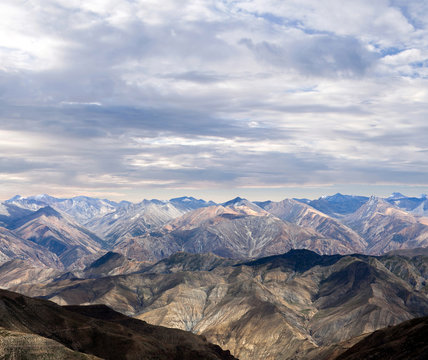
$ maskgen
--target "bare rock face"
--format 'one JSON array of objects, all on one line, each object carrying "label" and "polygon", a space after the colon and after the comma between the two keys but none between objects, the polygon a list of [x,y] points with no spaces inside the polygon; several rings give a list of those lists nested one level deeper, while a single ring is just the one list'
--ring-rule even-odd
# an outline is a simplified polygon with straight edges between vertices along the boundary
[{"label": "bare rock face", "polygon": [[289,250],[294,247],[299,247],[299,242],[307,239],[316,238],[318,234],[291,224],[287,224],[275,217],[267,214],[261,215],[242,215],[230,212],[218,215],[194,227],[188,223],[170,233],[177,243],[181,245],[184,251],[195,253],[206,252],[211,252],[223,257],[240,258],[251,258],[270,255]]},{"label": "bare rock face", "polygon": [[[230,350],[233,355],[241,359],[308,359],[337,344],[387,326],[394,325],[406,320],[428,314],[428,295],[420,287],[428,278],[426,271],[426,261],[395,256],[375,257],[360,255],[348,255],[323,256],[307,250],[293,250],[288,253],[241,263],[226,260],[222,261],[213,255],[179,254],[133,274],[92,279],[66,279],[42,285],[32,284],[13,287],[19,291],[45,297],[63,305],[104,303],[119,311],[154,324],[182,329],[203,335],[210,341]],[[415,275],[409,276],[409,270]],[[419,283],[412,280],[418,278]]]}]

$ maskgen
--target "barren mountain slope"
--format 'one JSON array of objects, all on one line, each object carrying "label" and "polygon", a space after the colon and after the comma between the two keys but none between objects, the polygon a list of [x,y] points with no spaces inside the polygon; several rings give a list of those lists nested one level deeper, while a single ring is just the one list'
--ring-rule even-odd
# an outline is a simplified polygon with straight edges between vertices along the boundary
[{"label": "barren mountain slope", "polygon": [[[164,260],[140,273],[86,280],[67,279],[46,285],[32,285],[14,286],[16,290],[46,297],[61,304],[77,304],[104,303],[120,311],[152,323],[189,330],[206,336],[208,340],[230,349],[233,354],[241,359],[305,359],[308,351],[326,347],[377,329],[419,316],[428,315],[428,298],[426,293],[418,291],[403,277],[396,276],[384,265],[385,259],[366,256],[322,256],[306,250],[295,250],[286,254],[257,260],[244,264],[231,266],[226,262],[210,260],[214,266],[198,268],[197,264],[206,263],[195,258],[201,255],[177,256]],[[414,262],[413,267],[422,265]]]},{"label": "barren mountain slope", "polygon": [[323,196],[318,199],[314,200],[297,200],[305,203],[326,214],[335,217],[340,218],[345,215],[353,213],[366,202],[370,198],[363,196],[345,195],[337,193],[331,196]]},{"label": "barren mountain slope", "polygon": [[15,259],[0,265],[0,288],[10,288],[15,285],[32,284],[43,284],[48,283],[65,273],[58,269],[47,267],[27,260]]},{"label": "barren mountain slope", "polygon": [[346,241],[324,236],[312,228],[304,227],[282,220],[244,199],[234,199],[234,201],[189,212],[165,225],[164,230],[180,246],[180,250],[197,253],[202,252],[212,252],[218,255],[233,258],[251,258],[281,253],[294,248],[307,248],[325,254],[355,252],[355,248]]},{"label": "barren mountain slope", "polygon": [[63,266],[59,258],[53,253],[48,251],[43,247],[31,241],[21,237],[7,229],[0,227],[0,264],[15,259],[21,259],[26,260],[34,265],[41,266],[45,266],[53,268],[62,268]]},{"label": "barren mountain slope", "polygon": [[0,327],[0,358],[6,360],[22,360],[26,359],[31,360],[100,360],[102,359],[92,355],[86,354],[76,351],[70,349],[58,342],[39,335],[16,331],[6,330]]},{"label": "barren mountain slope", "polygon": [[132,259],[127,258],[123,255],[118,253],[112,252],[108,252],[100,258],[96,260],[85,268],[84,270],[76,273],[79,277],[84,278],[95,278],[125,274],[137,272],[150,266],[151,263],[139,261]]},{"label": "barren mountain slope", "polygon": [[394,193],[385,200],[390,203],[400,208],[417,216],[428,216],[428,200],[427,195],[422,195],[418,198],[414,197],[408,197],[403,195],[399,193]]},{"label": "barren mountain slope", "polygon": [[[281,219],[304,227],[312,228],[327,238],[330,238],[340,240],[342,244],[349,247],[349,252],[362,253],[367,245],[366,241],[360,237],[357,233],[340,222],[306,204],[290,199],[286,199],[279,202],[266,202],[263,207],[265,210]],[[340,251],[336,251],[336,253],[340,253]]]},{"label": "barren mountain slope", "polygon": [[184,214],[187,210],[175,207],[172,203],[155,200],[145,200],[138,204],[128,203],[121,203],[119,207],[113,212],[109,213],[104,216],[94,218],[86,223],[86,227],[110,243],[114,245],[124,237],[129,236],[133,237],[148,233],[154,229],[158,228],[171,220]]},{"label": "barren mountain slope", "polygon": [[371,197],[369,201],[362,206],[354,213],[344,218],[343,222],[353,229],[367,241],[368,245],[366,253],[378,255],[397,249],[424,247],[428,247],[428,225],[424,224],[416,217],[409,213],[398,208],[379,198]]},{"label": "barren mountain slope", "polygon": [[0,290],[0,327],[10,331],[17,331],[30,334],[34,334],[55,340],[73,350],[95,355],[104,359],[157,359],[162,360],[185,359],[234,359],[229,353],[195,335],[178,330],[149,325],[144,322],[129,318],[102,305],[84,308],[76,307],[66,309],[48,301],[29,298],[16,293]]},{"label": "barren mountain slope", "polygon": [[38,244],[58,256],[63,264],[68,267],[72,265],[79,266],[85,258],[90,258],[98,255],[104,246],[104,242],[99,238],[69,218],[67,218],[51,207],[47,206],[38,210],[31,214],[18,220],[13,227],[14,232],[23,238]]}]

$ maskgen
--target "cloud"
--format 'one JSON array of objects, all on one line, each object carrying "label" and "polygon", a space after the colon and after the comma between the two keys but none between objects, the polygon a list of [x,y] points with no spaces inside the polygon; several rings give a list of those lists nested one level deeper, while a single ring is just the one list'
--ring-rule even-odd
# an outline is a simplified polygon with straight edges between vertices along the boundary
[{"label": "cloud", "polygon": [[353,38],[339,37],[323,35],[311,35],[279,45],[270,43],[266,41],[254,44],[250,39],[242,39],[241,43],[247,46],[255,55],[260,60],[274,65],[280,68],[293,69],[305,76],[337,76],[342,77],[363,76],[374,63],[378,56],[364,48],[357,40]]},{"label": "cloud", "polygon": [[190,189],[255,187],[318,186],[336,183],[379,183],[422,184],[427,175],[426,150],[426,107],[428,70],[428,8],[424,1],[357,1],[344,7],[340,1],[278,1],[274,0],[226,1],[195,0],[184,3],[174,0],[163,1],[162,6],[152,0],[91,2],[48,0],[41,6],[37,1],[3,1],[0,8],[0,146],[3,156],[0,167],[4,198],[24,187],[35,192],[93,192],[122,194],[128,198],[140,192],[184,188]]}]

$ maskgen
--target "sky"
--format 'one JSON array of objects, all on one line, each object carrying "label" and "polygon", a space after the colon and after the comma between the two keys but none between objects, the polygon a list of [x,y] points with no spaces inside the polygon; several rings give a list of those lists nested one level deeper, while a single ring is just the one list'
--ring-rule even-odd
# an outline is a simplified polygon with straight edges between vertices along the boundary
[{"label": "sky", "polygon": [[424,0],[358,0],[346,2],[335,0],[162,0],[87,0],[1,0],[0,8],[0,199],[44,193],[56,196],[84,195],[134,201],[149,198],[165,199],[185,195],[214,200],[226,200],[238,195],[255,200],[278,200],[288,197],[315,197],[335,193],[387,195],[395,190],[412,196],[428,192],[428,2]]}]

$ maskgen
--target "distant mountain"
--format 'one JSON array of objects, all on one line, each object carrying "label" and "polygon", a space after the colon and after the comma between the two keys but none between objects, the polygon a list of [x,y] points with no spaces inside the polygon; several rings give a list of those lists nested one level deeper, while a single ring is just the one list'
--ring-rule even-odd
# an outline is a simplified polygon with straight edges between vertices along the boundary
[{"label": "distant mountain", "polygon": [[388,202],[379,198],[372,197],[354,213],[343,218],[343,222],[354,230],[367,241],[368,245],[365,252],[371,254],[379,255],[392,250],[421,247],[428,247],[428,225],[421,221],[411,214],[392,205]]},{"label": "distant mountain", "polygon": [[145,200],[137,204],[127,203],[121,204],[114,212],[106,214],[105,216],[92,219],[86,225],[86,227],[110,243],[114,244],[123,237],[128,236],[133,237],[145,234],[163,225],[169,221],[180,216],[186,212],[182,207],[179,209],[169,202],[165,202],[157,200]]},{"label": "distant mountain", "polygon": [[[33,353],[38,344],[40,353],[48,354],[57,359],[97,359],[93,355],[103,359],[155,359],[162,360],[181,359],[185,360],[202,359],[212,360],[219,359],[230,360],[235,359],[228,352],[196,335],[179,330],[150,325],[142,321],[129,318],[103,305],[83,307],[62,307],[45,300],[34,299],[12,292],[0,290],[0,326],[2,330],[0,334],[0,353],[11,348],[18,352],[19,359],[34,358]],[[10,340],[4,337],[12,335],[15,339],[15,348]],[[77,358],[78,353],[88,353]],[[41,342],[41,337],[46,340]]]},{"label": "distant mountain", "polygon": [[[72,270],[82,270],[98,257],[110,250],[138,261],[156,261],[179,251],[196,253],[211,252],[221,256],[244,259],[277,254],[292,249],[306,248],[324,254],[368,253],[380,255],[392,250],[419,247],[428,247],[428,217],[424,217],[426,197],[410,198],[396,192],[386,200],[378,199],[383,205],[377,208],[370,198],[338,194],[322,197],[317,200],[300,200],[288,199],[278,202],[267,201],[255,203],[239,197],[218,205],[212,202],[185,196],[164,201],[153,199],[135,203],[125,201],[119,202],[82,196],[70,198],[56,198],[45,194],[26,197],[16,196],[0,204],[0,225],[9,230],[16,237],[28,239],[44,247],[61,258],[62,264]],[[4,255],[4,262],[14,257]]]},{"label": "distant mountain", "polygon": [[331,196],[326,196],[318,198],[320,199],[307,201],[305,198],[299,201],[306,203],[316,209],[328,215],[335,217],[340,217],[344,215],[350,214],[354,212],[366,202],[367,202],[369,198],[364,196],[344,195],[338,193]]},{"label": "distant mountain", "polygon": [[[186,212],[168,222],[162,227],[158,227],[140,236],[124,236],[114,245],[114,250],[123,254],[128,257],[144,260],[158,260],[166,257],[178,251],[199,252],[212,252],[222,256],[241,257],[251,252],[248,244],[253,240],[247,236],[244,224],[235,224],[241,232],[232,234],[221,227],[238,220],[247,221],[252,220],[257,222],[255,215],[247,215],[247,213],[258,214],[250,208],[240,206],[238,210],[227,207],[217,205],[199,208],[195,210]],[[268,215],[263,209],[257,208],[263,216]],[[282,227],[286,225],[279,221],[278,225]],[[272,227],[270,231],[279,231]],[[222,233],[217,235],[216,230]],[[264,231],[260,228],[259,232]]]},{"label": "distant mountain", "polygon": [[400,193],[394,193],[385,200],[391,204],[392,204],[415,215],[420,216],[428,216],[428,202],[427,195],[422,195],[418,198],[414,197],[407,197]]},{"label": "distant mountain", "polygon": [[213,201],[207,201],[200,199],[196,199],[192,197],[188,197],[186,196],[184,197],[174,198],[169,200],[170,203],[174,205],[177,209],[187,211],[194,210],[203,207],[211,206],[216,205]]},{"label": "distant mountain", "polygon": [[165,225],[164,230],[168,231],[168,236],[179,245],[181,250],[192,253],[211,252],[220,256],[234,258],[251,258],[275,254],[295,248],[308,248],[319,251],[328,250],[324,245],[335,241],[327,238],[312,229],[303,227],[283,221],[244,199],[235,199],[222,205],[202,208],[189,212]]},{"label": "distant mountain", "polygon": [[64,266],[69,266],[73,265],[80,266],[84,263],[85,258],[96,255],[101,251],[104,245],[103,241],[95,235],[82,227],[71,219],[64,216],[50,206],[46,206],[29,215],[19,219],[13,225],[14,232],[22,238],[33,242],[45,248],[59,257]]},{"label": "distant mountain", "polygon": [[64,199],[61,201],[54,204],[55,208],[67,214],[80,224],[84,226],[87,222],[96,217],[100,217],[113,212],[118,208],[119,204],[105,199],[101,200],[101,199],[87,197],[85,196],[79,196],[68,199]]},{"label": "distant mountain", "polygon": [[15,205],[6,203],[0,203],[0,226],[7,227],[11,226],[17,219],[21,218],[30,214],[34,211],[26,209],[25,209]]},{"label": "distant mountain", "polygon": [[104,199],[105,200],[83,196],[79,196],[71,198],[56,198],[45,194],[27,197],[22,197],[18,195],[4,202],[4,205],[13,205],[23,209],[35,211],[43,207],[49,206],[68,215],[80,224],[83,225],[92,218],[101,216],[114,211],[119,205],[118,203]]},{"label": "distant mountain", "polygon": [[312,228],[327,238],[335,239],[340,241],[342,248],[338,249],[332,248],[332,252],[343,253],[343,247],[346,247],[348,253],[363,253],[367,245],[366,241],[355,232],[340,222],[306,204],[290,199],[286,199],[279,202],[266,202],[260,205],[265,210],[283,220],[300,226]]},{"label": "distant mountain", "polygon": [[26,197],[24,197],[17,195],[8,200],[3,203],[13,205],[20,207],[24,209],[35,211],[39,209],[48,205],[53,205],[64,200],[62,199],[56,198],[46,194],[42,194],[38,195]]},{"label": "distant mountain", "polygon": [[246,215],[250,215],[263,214],[264,212],[262,208],[256,204],[245,199],[238,197],[235,198],[222,204],[221,205],[230,209],[232,209],[238,212],[242,212],[246,214]]},{"label": "distant mountain", "polygon": [[18,236],[17,234],[7,229],[0,227],[0,264],[16,259],[26,260],[31,264],[43,267],[62,268],[63,265],[58,257],[54,254],[48,251],[41,246],[31,241]]},{"label": "distant mountain", "polygon": [[204,208],[189,212],[165,225],[165,230],[180,243],[184,251],[193,252],[212,252],[221,256],[237,258],[257,257],[280,253],[295,248],[306,248],[325,254],[362,252],[366,246],[365,242],[359,235],[336,220],[306,205],[293,200],[285,200],[279,203],[269,202],[254,204],[240,197],[220,205]]},{"label": "distant mountain", "polygon": [[395,257],[376,257],[361,255],[320,255],[307,250],[294,250],[288,253],[240,263],[208,255],[180,253],[136,273],[92,279],[71,279],[43,284],[15,286],[15,290],[46,297],[62,304],[104,303],[117,310],[155,324],[188,330],[205,336],[208,340],[228,349],[242,360],[279,359],[321,359],[307,356],[361,335],[416,317],[426,316],[428,312],[428,293],[416,287],[402,269],[410,269],[413,273],[423,274],[426,261],[412,262],[407,258]]},{"label": "distant mountain", "polygon": [[84,196],[78,196],[71,198],[56,198],[45,194],[25,197],[17,195],[0,205],[0,222],[3,211],[1,206],[14,206],[23,209],[35,211],[43,207],[50,206],[62,213],[67,214],[80,224],[84,225],[91,220],[99,219],[105,215],[119,211],[109,219],[115,218],[115,215],[122,215],[127,212],[137,212],[150,204],[164,205],[169,204],[184,213],[184,212],[202,207],[216,205],[211,201],[207,202],[201,199],[196,199],[192,197],[182,197],[170,199],[169,201],[151,200],[144,200],[136,205],[125,200],[119,203],[105,199],[101,199]]}]

